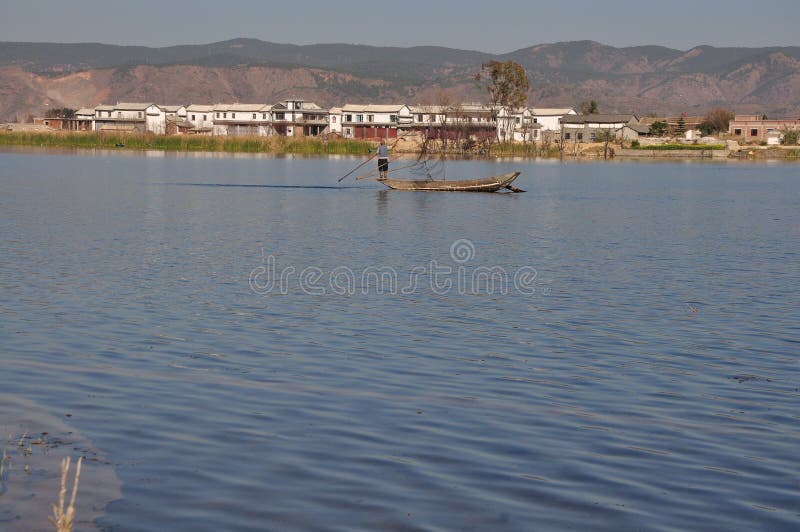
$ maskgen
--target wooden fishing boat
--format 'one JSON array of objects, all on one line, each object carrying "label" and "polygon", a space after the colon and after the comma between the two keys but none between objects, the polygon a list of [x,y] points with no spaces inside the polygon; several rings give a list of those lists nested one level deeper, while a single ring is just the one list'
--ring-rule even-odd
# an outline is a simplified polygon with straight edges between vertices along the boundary
[{"label": "wooden fishing boat", "polygon": [[375,180],[393,190],[418,191],[453,191],[476,192],[494,192],[506,188],[514,192],[523,192],[523,190],[511,186],[512,182],[519,176],[521,172],[512,172],[485,178],[461,180],[428,180],[396,179],[388,178]]}]

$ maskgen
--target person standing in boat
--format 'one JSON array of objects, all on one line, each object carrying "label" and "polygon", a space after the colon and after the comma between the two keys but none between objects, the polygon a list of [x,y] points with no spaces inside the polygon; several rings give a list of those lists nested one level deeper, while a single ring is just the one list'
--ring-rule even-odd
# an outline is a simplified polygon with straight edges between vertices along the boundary
[{"label": "person standing in boat", "polygon": [[378,157],[378,161],[379,179],[383,180],[388,177],[388,170],[389,166],[388,153],[389,148],[386,144],[384,139],[381,139],[380,144],[377,151]]}]

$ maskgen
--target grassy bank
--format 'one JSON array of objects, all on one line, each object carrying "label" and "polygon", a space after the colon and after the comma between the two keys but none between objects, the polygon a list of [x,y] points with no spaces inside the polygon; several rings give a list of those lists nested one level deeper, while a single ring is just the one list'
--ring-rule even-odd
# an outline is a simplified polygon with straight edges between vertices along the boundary
[{"label": "grassy bank", "polygon": [[560,154],[557,146],[553,144],[547,145],[524,143],[503,142],[490,145],[488,151],[490,156],[503,157],[533,157],[558,158]]},{"label": "grassy bank", "polygon": [[367,154],[372,146],[369,142],[350,140],[337,140],[325,141],[315,138],[259,137],[243,137],[179,136],[161,136],[142,134],[106,134],[95,132],[66,133],[62,132],[45,133],[37,132],[0,132],[0,146],[30,146],[76,148],[180,151],[201,151],[243,153],[306,154],[313,155],[338,154],[361,155]]},{"label": "grassy bank", "polygon": [[634,144],[629,148],[631,149],[653,151],[664,151],[687,150],[685,151],[696,150],[700,151],[709,150],[724,150],[726,149],[725,145],[718,144],[708,145],[680,144],[669,144],[647,145],[640,145]]}]

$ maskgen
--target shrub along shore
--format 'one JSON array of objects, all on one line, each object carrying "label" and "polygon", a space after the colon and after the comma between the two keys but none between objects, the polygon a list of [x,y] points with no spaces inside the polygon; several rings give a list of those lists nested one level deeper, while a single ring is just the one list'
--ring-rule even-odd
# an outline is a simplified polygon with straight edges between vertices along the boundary
[{"label": "shrub along shore", "polygon": [[374,144],[369,142],[354,140],[332,140],[328,141],[316,138],[258,137],[231,137],[188,135],[176,136],[160,136],[144,134],[106,134],[94,132],[79,133],[53,132],[1,132],[0,137],[0,146],[27,146],[102,149],[152,150],[171,151],[198,151],[241,153],[306,154],[345,154],[360,155],[367,154]]},{"label": "shrub along shore", "polygon": [[[4,132],[0,133],[0,146],[23,146],[100,149],[153,150],[167,151],[249,153],[327,155],[369,155],[378,142],[352,139],[326,140],[314,137],[294,138],[275,136],[266,137],[178,135],[172,136],[162,136],[147,134],[110,134],[95,132]],[[559,157],[557,147],[515,143],[493,143],[480,150],[472,149],[465,152],[461,150],[448,150],[448,155],[462,155],[541,157]],[[396,153],[419,153],[419,141],[403,139],[403,143],[396,147]]]}]

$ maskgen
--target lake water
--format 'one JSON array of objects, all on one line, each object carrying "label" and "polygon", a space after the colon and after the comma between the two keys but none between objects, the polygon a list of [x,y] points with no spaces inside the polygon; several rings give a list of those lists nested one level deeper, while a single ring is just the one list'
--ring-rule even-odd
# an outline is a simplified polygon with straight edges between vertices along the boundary
[{"label": "lake water", "polygon": [[[522,195],[388,192],[372,181],[335,183],[360,159],[5,150],[0,155],[0,394],[30,402],[89,441],[106,458],[85,464],[85,468],[112,467],[122,489],[111,501],[90,501],[101,514],[94,526],[115,530],[530,530],[535,529],[772,530],[800,528],[800,378],[800,166],[789,164],[709,163],[589,163],[457,161],[448,165],[448,177],[478,177],[519,169]],[[26,518],[7,505],[0,519],[24,527]],[[6,478],[0,508],[16,488],[14,475]],[[45,515],[56,494],[34,496]]]}]

